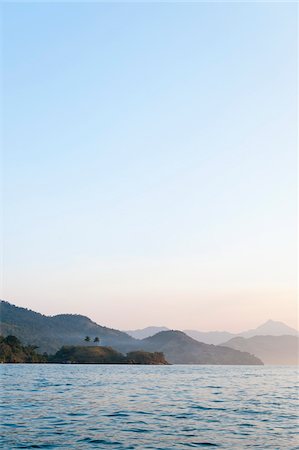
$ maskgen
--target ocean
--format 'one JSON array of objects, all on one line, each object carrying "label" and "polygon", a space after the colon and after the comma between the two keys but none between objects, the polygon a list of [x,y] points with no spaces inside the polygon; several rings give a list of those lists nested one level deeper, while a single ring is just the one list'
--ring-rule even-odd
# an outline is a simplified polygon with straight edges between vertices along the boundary
[{"label": "ocean", "polygon": [[37,448],[46,449],[160,449],[166,450],[195,448],[244,449],[299,449],[298,414],[298,368],[281,366],[155,366],[107,365],[1,364],[1,436],[0,447],[5,450]]}]

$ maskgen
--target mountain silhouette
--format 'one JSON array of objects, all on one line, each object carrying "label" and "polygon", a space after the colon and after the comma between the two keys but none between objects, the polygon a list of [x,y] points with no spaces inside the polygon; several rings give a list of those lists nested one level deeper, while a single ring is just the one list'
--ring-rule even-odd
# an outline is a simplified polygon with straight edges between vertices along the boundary
[{"label": "mountain silhouette", "polygon": [[1,301],[0,332],[3,336],[14,335],[27,345],[35,345],[39,347],[39,352],[54,353],[63,346],[83,346],[86,335],[92,338],[99,337],[101,346],[109,346],[122,353],[126,353],[139,350],[154,352],[163,352],[170,363],[189,364],[262,364],[261,360],[252,355],[230,348],[201,343],[191,338],[181,331],[162,331],[155,335],[142,340],[137,340],[123,332],[96,324],[87,317],[74,314],[64,314],[53,316],[46,316],[33,311],[15,306],[7,302]]},{"label": "mountain silhouette", "polygon": [[[184,329],[183,332],[197,341],[209,344],[219,345],[237,336],[248,337],[259,335],[271,335],[275,336],[288,335],[298,336],[298,331],[279,321],[268,320],[268,321],[257,327],[257,328],[238,333],[234,333],[226,331],[211,331],[205,332],[192,329]],[[138,339],[141,339],[149,337],[161,331],[166,331],[170,328],[151,326],[142,329],[126,331],[128,334]]]},{"label": "mountain silhouette", "polygon": [[132,330],[126,330],[125,332],[136,339],[144,339],[148,337],[152,336],[162,331],[166,331],[170,329],[169,328],[161,326],[150,326],[142,329]]},{"label": "mountain silhouette", "polygon": [[290,327],[282,322],[278,321],[268,320],[266,322],[254,329],[249,330],[239,334],[241,336],[247,338],[255,336],[267,335],[276,336],[289,335],[298,336],[298,331],[294,328]]},{"label": "mountain silhouette", "polygon": [[62,345],[79,345],[83,343],[85,336],[95,337],[99,337],[102,346],[110,346],[121,352],[135,347],[135,340],[130,336],[123,332],[98,325],[87,317],[75,314],[62,314],[54,316],[46,316],[25,308],[15,306],[7,302],[1,301],[0,312],[0,334],[5,335],[15,335],[26,344],[37,345],[39,348],[39,352],[56,352]]},{"label": "mountain silhouette", "polygon": [[200,343],[191,338],[181,331],[170,330],[160,332],[151,337],[146,338],[142,342],[142,349],[148,351],[152,351],[152,349],[156,349],[155,351],[163,352],[168,362],[175,364],[262,364],[262,361],[248,353],[237,353],[230,348]]},{"label": "mountain silhouette", "polygon": [[255,336],[248,338],[240,337],[236,337],[223,344],[223,345],[234,349],[251,353],[260,358],[265,364],[288,365],[297,365],[299,361],[299,340],[298,336],[285,335],[279,336],[263,336]]}]

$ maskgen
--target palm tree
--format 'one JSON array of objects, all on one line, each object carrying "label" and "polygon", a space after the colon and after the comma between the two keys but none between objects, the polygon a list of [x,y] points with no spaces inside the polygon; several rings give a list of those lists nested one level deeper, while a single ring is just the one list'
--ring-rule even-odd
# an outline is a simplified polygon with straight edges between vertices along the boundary
[{"label": "palm tree", "polygon": [[84,342],[90,342],[90,340],[91,340],[89,336],[86,336],[84,340],[86,341]]},{"label": "palm tree", "polygon": [[99,343],[100,341],[99,337],[95,337],[94,339],[94,343],[100,344]]}]

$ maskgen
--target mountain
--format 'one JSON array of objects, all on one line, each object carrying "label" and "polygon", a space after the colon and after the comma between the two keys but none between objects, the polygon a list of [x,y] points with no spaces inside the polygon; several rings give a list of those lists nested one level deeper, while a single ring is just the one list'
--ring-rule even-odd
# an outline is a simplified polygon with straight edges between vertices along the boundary
[{"label": "mountain", "polygon": [[23,308],[15,306],[5,301],[1,301],[0,308],[0,334],[5,336],[10,335],[14,335],[26,345],[37,345],[39,348],[39,352],[46,352],[51,353],[55,352],[64,345],[79,345],[83,343],[85,336],[95,337],[99,337],[101,345],[110,346],[121,352],[126,352],[136,348],[136,341],[130,336],[123,332],[98,325],[87,317],[73,314],[64,314],[53,316],[46,316],[36,312]]},{"label": "mountain", "polygon": [[154,335],[158,333],[158,332],[170,330],[166,327],[162,326],[151,326],[141,329],[124,331],[131,336],[136,339],[143,339]]},{"label": "mountain", "polygon": [[296,365],[299,361],[299,338],[296,336],[285,335],[281,336],[254,336],[249,338],[239,337],[235,337],[222,345],[244,352],[248,352],[255,355],[259,358],[266,364],[289,365]]},{"label": "mountain", "polygon": [[169,330],[160,332],[141,341],[142,343],[142,349],[146,351],[156,351],[163,352],[167,361],[173,364],[227,364],[231,365],[236,364],[249,364],[254,365],[263,364],[261,360],[252,355],[229,348],[201,343],[193,339],[182,332]]},{"label": "mountain", "polygon": [[200,343],[180,331],[163,331],[142,340],[137,340],[123,332],[98,325],[85,316],[70,314],[64,314],[53,316],[46,316],[33,311],[15,306],[7,302],[2,301],[0,305],[0,332],[3,336],[14,335],[26,345],[35,345],[39,347],[38,352],[54,353],[63,346],[82,346],[85,336],[89,336],[92,338],[99,337],[101,346],[113,347],[118,352],[125,353],[140,350],[152,352],[163,352],[167,361],[171,363],[184,364],[263,364],[258,358],[231,348]]},{"label": "mountain", "polygon": [[195,330],[184,330],[184,334],[185,333],[192,338],[200,342],[217,345],[222,343],[227,340],[235,336],[234,334],[229,332],[223,331],[224,332],[219,331],[203,332]]},{"label": "mountain", "polygon": [[187,335],[203,343],[218,345],[231,339],[235,337],[241,336],[247,338],[255,336],[266,335],[278,336],[285,335],[289,335],[298,336],[298,331],[295,329],[290,327],[282,322],[270,320],[254,329],[242,332],[237,334],[224,331],[222,332],[219,331],[203,332],[195,330],[183,330]]},{"label": "mountain", "polygon": [[[215,331],[205,332],[189,329],[183,330],[183,332],[192,338],[200,342],[217,345],[221,344],[237,336],[248,337],[259,335],[274,335],[272,336],[289,335],[298,336],[298,331],[295,329],[288,326],[282,322],[270,320],[268,321],[254,329],[253,329],[239,333],[233,333],[225,331]],[[142,329],[126,331],[127,334],[137,339],[143,339],[154,335],[162,331],[167,331],[170,329],[166,327],[152,326]]]},{"label": "mountain", "polygon": [[[204,342],[204,343],[217,345],[235,336],[235,334],[227,332],[211,331],[213,332],[203,332],[196,330],[183,330],[183,332],[192,338],[200,342]],[[169,328],[162,326],[150,326],[142,329],[130,330],[125,330],[125,332],[136,339],[144,339],[153,336],[158,333],[162,331],[169,331]]]},{"label": "mountain", "polygon": [[290,327],[282,322],[278,321],[269,320],[266,322],[254,329],[249,330],[239,334],[241,336],[247,338],[255,336],[260,336],[264,335],[275,336],[289,335],[298,336],[298,331],[295,329]]}]

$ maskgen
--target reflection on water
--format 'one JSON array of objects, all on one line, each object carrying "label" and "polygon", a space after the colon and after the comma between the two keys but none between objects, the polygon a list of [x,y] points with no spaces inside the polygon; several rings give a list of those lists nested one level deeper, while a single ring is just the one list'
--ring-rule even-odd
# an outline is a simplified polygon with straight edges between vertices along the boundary
[{"label": "reflection on water", "polygon": [[265,449],[299,449],[297,408],[298,404],[298,380],[297,369],[292,367],[228,366],[119,366],[97,365],[1,365],[1,448],[8,450],[23,448],[74,449],[155,449],[222,448],[239,450],[248,448]]}]

